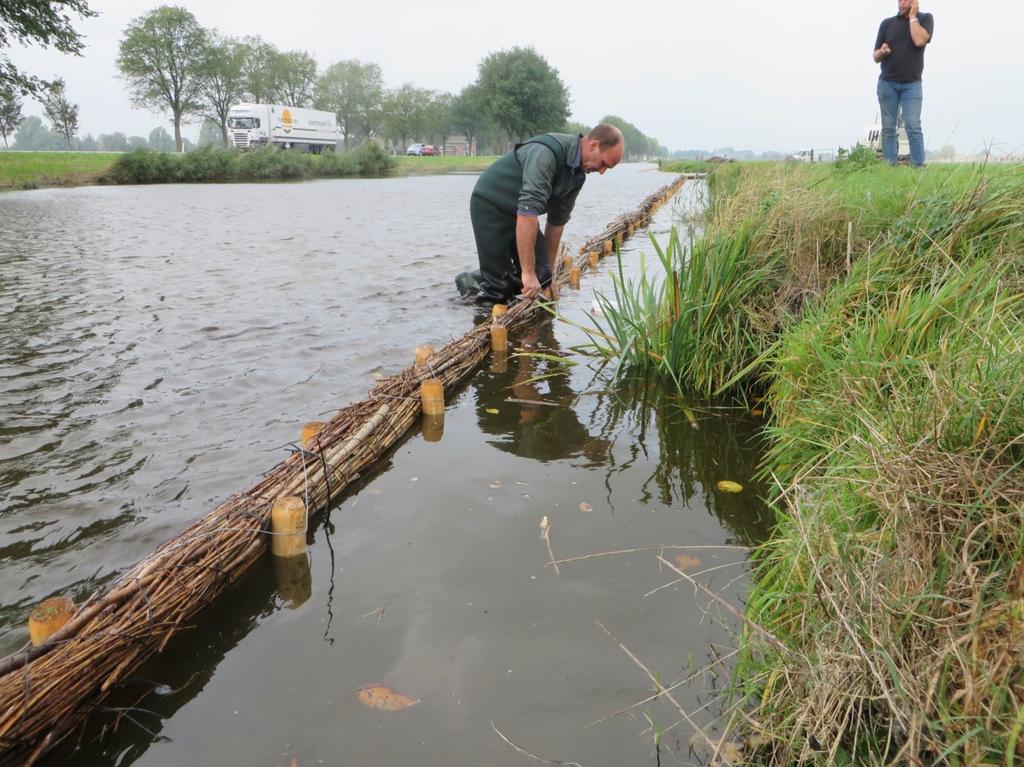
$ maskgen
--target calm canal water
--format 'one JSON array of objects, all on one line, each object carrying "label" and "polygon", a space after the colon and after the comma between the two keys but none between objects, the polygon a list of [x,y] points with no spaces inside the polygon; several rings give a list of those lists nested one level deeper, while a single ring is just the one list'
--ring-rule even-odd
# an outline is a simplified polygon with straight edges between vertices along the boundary
[{"label": "calm canal water", "polygon": [[[759,458],[758,425],[743,411],[694,402],[701,429],[691,429],[676,396],[642,380],[613,383],[609,369],[572,351],[586,336],[569,325],[548,320],[511,342],[523,350],[567,355],[578,364],[567,369],[540,358],[512,357],[505,371],[485,368],[452,397],[441,442],[409,437],[313,526],[307,571],[281,572],[269,560],[119,693],[111,706],[132,707],[113,735],[95,739],[116,714],[96,711],[77,748],[66,742],[45,764],[124,765],[520,765],[528,762],[494,732],[545,759],[604,765],[692,763],[685,724],[670,729],[656,753],[646,718],[670,728],[679,715],[657,702],[587,729],[586,725],[650,695],[651,683],[594,622],[605,623],[666,682],[679,679],[730,647],[732,627],[682,584],[649,593],[672,580],[648,547],[686,545],[694,572],[737,604],[743,599],[747,546],[762,539],[768,526],[752,474]],[[376,377],[408,366],[414,345],[449,341],[472,327],[474,310],[457,298],[451,279],[475,260],[467,206],[474,175],[297,183],[48,190],[0,195],[0,407],[0,655],[22,646],[27,611],[46,596],[62,593],[80,600],[281,460],[303,424],[364,396]],[[574,248],[672,177],[634,164],[589,180],[565,237]],[[596,291],[609,291],[611,259],[560,302],[566,316],[584,323]],[[380,682],[420,702],[404,711],[385,713],[361,705],[356,690]],[[695,183],[652,222],[657,235],[700,203]],[[538,525],[548,516],[554,553],[560,559],[626,549],[648,550],[569,562],[555,575]],[[677,693],[691,711],[712,701],[716,682],[707,678]],[[624,249],[624,269],[633,274],[651,244],[638,235]],[[747,489],[737,496],[714,490],[718,479],[739,480]],[[555,406],[530,406],[507,400],[539,398]]]}]

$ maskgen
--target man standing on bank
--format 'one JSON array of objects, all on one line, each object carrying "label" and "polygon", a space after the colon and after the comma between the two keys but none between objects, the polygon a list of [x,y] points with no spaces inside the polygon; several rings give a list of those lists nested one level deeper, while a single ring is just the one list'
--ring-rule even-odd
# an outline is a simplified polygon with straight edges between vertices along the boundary
[{"label": "man standing on bank", "polygon": [[897,123],[898,113],[901,108],[908,137],[912,166],[924,166],[925,154],[921,117],[923,96],[922,79],[925,46],[932,40],[933,26],[933,15],[928,13],[918,13],[918,0],[898,0],[899,15],[881,21],[872,58],[882,66],[877,88],[877,93],[881,114],[883,158],[890,164],[896,164],[898,158]]},{"label": "man standing on bank", "polygon": [[[552,280],[551,264],[555,263],[563,231],[588,173],[603,173],[621,162],[624,148],[623,135],[619,129],[607,124],[599,124],[586,136],[555,133],[542,134],[517,145],[513,151],[498,160],[481,175],[471,196],[470,211],[480,266],[480,284],[476,300],[478,304],[507,303],[518,293],[528,298],[536,297]],[[540,232],[538,217],[547,213],[545,232]]]}]

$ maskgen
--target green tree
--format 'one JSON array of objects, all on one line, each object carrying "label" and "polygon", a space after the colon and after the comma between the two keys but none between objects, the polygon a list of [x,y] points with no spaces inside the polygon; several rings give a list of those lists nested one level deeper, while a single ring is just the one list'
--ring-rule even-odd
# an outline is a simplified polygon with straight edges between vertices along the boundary
[{"label": "green tree", "polygon": [[147,149],[150,148],[148,140],[144,137],[136,135],[128,137],[127,141],[129,150]]},{"label": "green tree", "polygon": [[208,147],[217,147],[224,148],[221,130],[219,125],[215,120],[205,119],[201,126],[197,144],[199,148]]},{"label": "green tree", "polygon": [[560,131],[564,133],[587,135],[592,128],[581,123],[573,121],[567,121]]},{"label": "green tree", "polygon": [[155,151],[162,152],[174,151],[175,147],[174,141],[163,126],[158,126],[151,131],[148,138],[148,143],[150,148]]},{"label": "green tree", "polygon": [[663,154],[661,145],[656,139],[647,136],[634,125],[615,115],[607,115],[601,121],[613,125],[622,131],[625,142],[625,150],[624,159],[629,160],[642,160],[651,159]]},{"label": "green tree", "polygon": [[14,140],[13,149],[25,151],[41,151],[52,150],[61,148],[62,140],[60,136],[50,131],[38,116],[30,116],[23,119],[14,134]]},{"label": "green tree", "polygon": [[456,129],[454,118],[454,107],[455,97],[448,92],[434,93],[427,108],[425,119],[426,123],[425,130],[431,141],[439,146],[443,154],[448,139]]},{"label": "green tree", "polygon": [[41,95],[41,99],[44,109],[44,113],[51,124],[52,131],[63,136],[67,145],[67,149],[72,149],[72,141],[78,130],[78,119],[79,109],[78,105],[69,101],[66,95],[65,81],[61,78],[56,78]]},{"label": "green tree", "polygon": [[222,133],[222,146],[228,146],[227,118],[231,107],[243,100],[245,89],[245,79],[243,75],[243,68],[248,48],[236,39],[219,35],[214,32],[210,34],[207,49],[205,53],[199,93],[202,104],[201,114],[204,118],[215,121]]},{"label": "green tree", "polygon": [[97,140],[91,134],[87,134],[79,139],[77,143],[78,151],[97,151],[99,147]]},{"label": "green tree", "polygon": [[8,148],[8,136],[12,136],[17,129],[22,120],[22,109],[23,105],[18,93],[13,84],[0,82],[0,135],[3,139],[5,149]]},{"label": "green tree", "polygon": [[245,52],[242,68],[243,90],[247,98],[256,103],[272,103],[278,86],[275,81],[274,62],[279,53],[276,47],[257,36],[244,37],[242,43],[245,47]]},{"label": "green tree", "polygon": [[187,9],[176,6],[161,6],[132,21],[126,29],[120,45],[117,67],[128,83],[134,104],[157,111],[169,110],[172,116],[176,149],[182,150],[181,125],[183,117],[201,111],[200,89],[207,48],[207,33]]},{"label": "green tree", "polygon": [[316,103],[318,108],[334,112],[343,136],[345,148],[349,148],[353,137],[368,138],[373,136],[379,128],[384,109],[384,93],[383,80],[380,68],[377,64],[361,62],[354,59],[339,62],[329,67],[318,80],[316,90]]},{"label": "green tree", "polygon": [[308,107],[312,105],[315,87],[317,82],[317,68],[315,59],[310,55],[302,51],[291,51],[279,53],[272,59],[273,81],[275,85],[275,101],[284,105],[298,107]]},{"label": "green tree", "polygon": [[388,94],[385,100],[384,132],[388,138],[398,142],[402,153],[406,150],[410,137],[421,138],[427,126],[427,117],[433,95],[431,91],[416,87],[409,83]]},{"label": "green tree", "polygon": [[100,151],[125,152],[129,150],[129,145],[128,140],[124,133],[118,132],[110,134],[100,134],[97,138]]},{"label": "green tree", "polygon": [[98,15],[88,7],[86,0],[0,0],[0,88],[7,86],[24,95],[39,95],[48,84],[36,77],[22,73],[12,63],[5,52],[13,41],[25,46],[37,44],[45,48],[52,46],[62,53],[80,55],[83,45],[81,35],[72,28],[69,13],[74,13],[83,19]]},{"label": "green tree", "polygon": [[465,135],[471,152],[476,152],[481,134],[488,129],[492,122],[482,92],[478,86],[474,84],[465,87],[454,100],[452,107],[452,116],[454,127]]},{"label": "green tree", "polygon": [[569,114],[569,91],[554,68],[531,47],[515,47],[510,50],[489,54],[480,63],[477,84],[481,89],[484,101],[494,120],[514,138],[523,139],[535,134],[558,129],[565,123]]}]

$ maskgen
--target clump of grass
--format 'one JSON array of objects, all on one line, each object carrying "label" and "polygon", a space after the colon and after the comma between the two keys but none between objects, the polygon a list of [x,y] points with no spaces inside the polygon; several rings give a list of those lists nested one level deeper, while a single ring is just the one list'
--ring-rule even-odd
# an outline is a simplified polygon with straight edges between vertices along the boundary
[{"label": "clump of grass", "polygon": [[762,388],[772,417],[763,476],[774,484],[775,534],[760,552],[746,616],[780,641],[775,644],[748,633],[735,683],[745,709],[742,728],[761,736],[761,756],[773,763],[880,764],[1013,764],[1024,755],[1024,315],[1024,176],[1019,169],[949,168],[924,172],[856,163],[835,168],[799,166],[725,167],[711,177],[708,229],[686,253],[677,237],[670,238],[663,281],[617,282],[615,299],[606,302],[607,352],[662,371],[680,387],[743,393]]}]

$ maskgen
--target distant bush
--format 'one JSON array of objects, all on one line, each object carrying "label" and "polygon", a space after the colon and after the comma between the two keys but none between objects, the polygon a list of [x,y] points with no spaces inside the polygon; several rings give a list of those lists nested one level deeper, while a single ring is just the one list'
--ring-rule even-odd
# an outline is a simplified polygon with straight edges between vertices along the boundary
[{"label": "distant bush", "polygon": [[841,148],[838,151],[837,158],[835,164],[836,168],[849,171],[880,165],[882,161],[878,156],[875,150],[863,145],[858,144],[851,149]]},{"label": "distant bush", "polygon": [[181,155],[142,149],[122,155],[101,178],[100,182],[118,184],[192,183],[255,180],[296,180],[310,178],[354,176],[383,176],[396,168],[396,161],[374,142],[367,142],[352,151],[340,153],[328,152],[318,155],[272,149],[265,149],[243,152],[208,147]]}]

